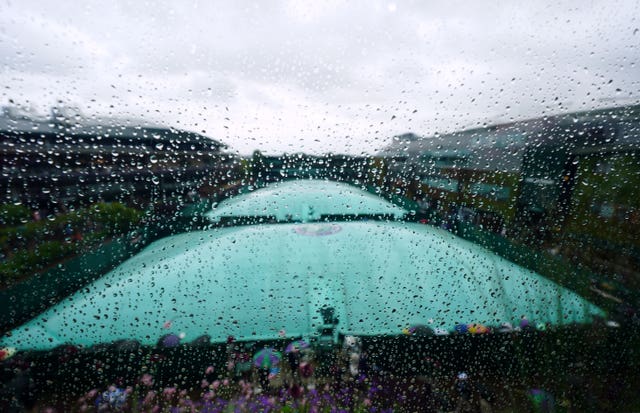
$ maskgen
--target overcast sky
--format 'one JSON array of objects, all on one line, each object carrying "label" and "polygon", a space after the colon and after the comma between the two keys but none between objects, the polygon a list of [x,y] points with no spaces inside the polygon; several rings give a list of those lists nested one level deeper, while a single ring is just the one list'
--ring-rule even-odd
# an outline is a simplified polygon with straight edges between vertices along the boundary
[{"label": "overcast sky", "polygon": [[13,0],[0,2],[0,105],[12,101],[44,113],[58,101],[77,106],[87,115],[134,117],[200,132],[226,143],[234,150],[247,155],[257,148],[269,153],[296,152],[374,153],[394,135],[410,131],[424,135],[568,111],[640,102],[640,9],[638,1],[509,2],[347,1],[204,1],[200,2],[36,1]]}]

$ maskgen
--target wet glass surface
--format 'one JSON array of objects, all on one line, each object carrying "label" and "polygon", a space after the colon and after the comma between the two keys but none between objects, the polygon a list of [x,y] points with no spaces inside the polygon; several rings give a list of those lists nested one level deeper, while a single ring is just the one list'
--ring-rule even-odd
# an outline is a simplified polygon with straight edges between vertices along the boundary
[{"label": "wet glass surface", "polygon": [[640,80],[637,69],[639,28],[635,1],[590,5],[581,3],[493,4],[393,2],[286,2],[225,4],[6,2],[0,15],[0,84],[0,411],[348,411],[617,412],[638,410],[638,293],[640,286]]}]

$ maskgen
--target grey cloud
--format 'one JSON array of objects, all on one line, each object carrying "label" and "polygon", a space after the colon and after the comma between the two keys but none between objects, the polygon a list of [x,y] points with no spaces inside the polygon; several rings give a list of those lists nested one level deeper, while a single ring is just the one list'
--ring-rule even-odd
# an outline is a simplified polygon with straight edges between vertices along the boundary
[{"label": "grey cloud", "polygon": [[[255,147],[274,152],[302,147],[312,152],[340,149],[349,152],[374,152],[389,136],[407,131],[426,134],[492,122],[533,117],[545,113],[582,109],[638,99],[640,77],[637,70],[638,43],[637,22],[630,17],[638,14],[638,4],[631,1],[585,4],[581,1],[520,3],[418,2],[347,2],[209,2],[199,3],[161,2],[116,2],[108,7],[102,2],[14,2],[0,20],[0,46],[8,88],[1,95],[47,105],[61,96],[91,111],[139,116],[199,130],[204,129],[244,153]],[[225,122],[227,106],[232,112],[231,123]]]}]

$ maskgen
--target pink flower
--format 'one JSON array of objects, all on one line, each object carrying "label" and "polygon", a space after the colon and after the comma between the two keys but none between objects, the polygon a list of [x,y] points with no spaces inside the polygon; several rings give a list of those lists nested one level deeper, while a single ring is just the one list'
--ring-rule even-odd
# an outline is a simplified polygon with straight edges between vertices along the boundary
[{"label": "pink flower", "polygon": [[156,396],[156,392],[152,390],[147,393],[147,394],[144,398],[142,403],[144,404],[142,405],[149,405],[152,403]]},{"label": "pink flower", "polygon": [[168,387],[163,390],[163,396],[166,398],[170,398],[174,395],[176,394],[176,388],[174,387]]},{"label": "pink flower", "polygon": [[145,386],[145,387],[149,387],[153,386],[153,376],[150,374],[147,373],[143,374],[140,380],[141,384]]},{"label": "pink flower", "polygon": [[363,401],[364,406],[368,406],[367,407],[371,406],[372,403],[370,399],[369,398],[365,398]]},{"label": "pink flower", "polygon": [[212,366],[208,366],[205,371],[205,374],[212,374],[214,371],[214,367]]},{"label": "pink flower", "polygon": [[220,385],[221,384],[219,380],[215,380],[212,384],[212,388],[214,389],[218,389]]},{"label": "pink flower", "polygon": [[227,370],[230,371],[234,369],[235,363],[232,361],[228,361],[227,364]]},{"label": "pink flower", "polygon": [[223,383],[221,383],[225,386],[228,386],[229,385],[229,381],[228,379],[224,379]]},{"label": "pink flower", "polygon": [[210,383],[205,379],[202,379],[201,383],[201,387],[204,388],[208,387]]},{"label": "pink flower", "polygon": [[215,397],[215,393],[213,391],[209,391],[205,393],[204,392],[203,398],[206,400],[211,400]]}]

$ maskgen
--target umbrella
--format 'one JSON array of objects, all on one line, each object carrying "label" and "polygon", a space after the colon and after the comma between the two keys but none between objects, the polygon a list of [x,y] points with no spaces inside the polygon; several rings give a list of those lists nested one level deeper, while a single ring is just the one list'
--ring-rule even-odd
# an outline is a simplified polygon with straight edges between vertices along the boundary
[{"label": "umbrella", "polygon": [[2,347],[4,348],[0,348],[0,361],[8,360],[10,358],[16,353],[16,349],[12,347]]},{"label": "umbrella", "polygon": [[253,361],[255,366],[260,368],[267,369],[274,365],[278,364],[282,357],[281,353],[272,348],[265,348],[255,353],[253,357]]},{"label": "umbrella", "polygon": [[430,327],[426,325],[422,324],[417,324],[412,326],[407,329],[407,334],[409,335],[422,336],[431,336],[435,334],[433,329]]},{"label": "umbrella", "polygon": [[485,334],[490,332],[489,328],[481,324],[477,323],[472,323],[467,326],[468,332],[472,334]]},{"label": "umbrella", "polygon": [[423,324],[417,324],[407,328],[402,328],[402,334],[409,336],[431,336],[435,334],[432,328]]},{"label": "umbrella", "polygon": [[175,334],[167,334],[161,338],[159,342],[160,346],[169,348],[178,346],[180,343],[180,336],[179,336]]},{"label": "umbrella", "polygon": [[301,339],[289,343],[285,349],[285,353],[291,353],[291,352],[299,350],[308,348],[310,346],[309,343]]}]

